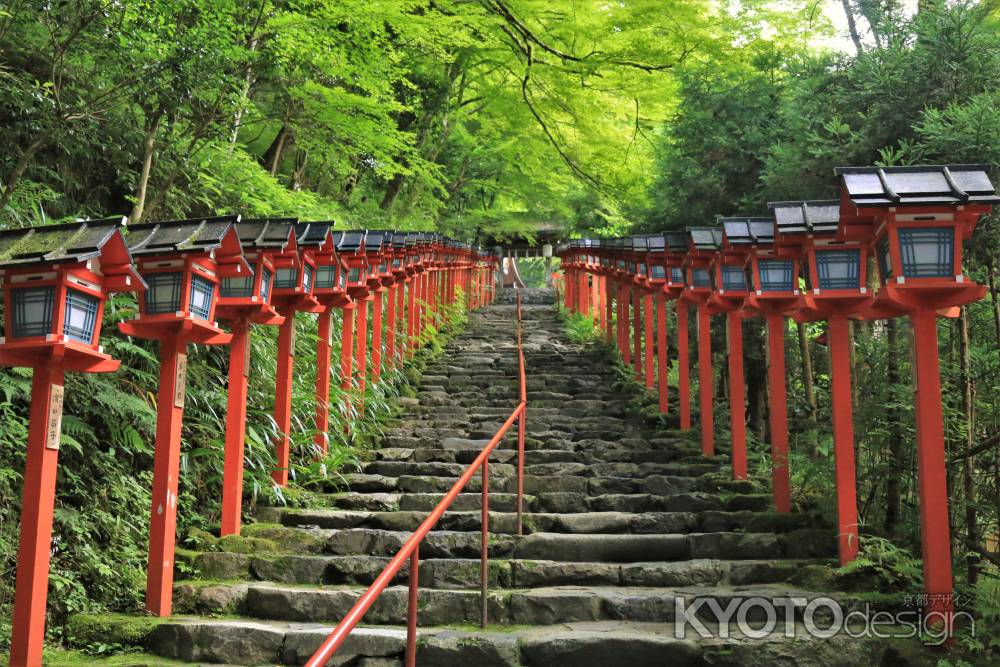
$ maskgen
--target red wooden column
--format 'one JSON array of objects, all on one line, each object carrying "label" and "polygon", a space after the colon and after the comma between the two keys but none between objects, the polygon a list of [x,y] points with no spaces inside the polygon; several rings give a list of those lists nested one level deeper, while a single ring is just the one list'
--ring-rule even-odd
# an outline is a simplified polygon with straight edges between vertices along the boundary
[{"label": "red wooden column", "polygon": [[249,367],[250,323],[244,316],[233,321],[230,326],[232,335],[229,353],[229,371],[222,497],[221,502],[221,536],[240,534],[242,506],[244,459]]},{"label": "red wooden column", "polygon": [[711,318],[706,304],[699,304],[697,308],[698,324],[698,354],[699,376],[700,414],[699,420],[701,433],[702,453],[706,456],[714,456],[713,381],[712,357],[711,342]]},{"label": "red wooden column", "polygon": [[364,410],[364,398],[366,389],[368,333],[368,303],[373,300],[373,295],[369,294],[357,302],[357,310],[355,314],[355,324],[356,328],[355,339],[355,367],[358,373],[359,405],[360,410]]},{"label": "red wooden column", "polygon": [[953,582],[950,527],[948,506],[949,502],[945,456],[938,339],[936,314],[933,310],[921,309],[910,313],[914,339],[916,424],[918,479],[920,504],[924,589],[928,596],[927,620],[935,625],[943,622],[950,635],[953,618]]},{"label": "red wooden column", "polygon": [[409,278],[397,283],[396,301],[396,319],[397,317],[396,329],[397,340],[396,347],[396,363],[397,367],[401,367],[404,361],[408,344],[407,331],[408,321],[406,317],[406,295],[408,291]]},{"label": "red wooden column", "polygon": [[408,356],[412,357],[417,348],[416,335],[417,308],[416,299],[416,293],[418,282],[418,275],[413,275],[407,279],[407,346]]},{"label": "red wooden column", "polygon": [[848,320],[844,317],[832,317],[828,322],[828,336],[831,361],[831,403],[833,422],[836,485],[837,489],[838,531],[839,557],[842,565],[855,559],[859,549],[859,535],[856,484],[851,377],[850,346],[851,342]]},{"label": "red wooden column", "polygon": [[630,321],[630,292],[627,284],[624,279],[619,282],[619,319],[618,323],[619,349],[626,367],[631,365]]},{"label": "red wooden column", "polygon": [[666,310],[667,296],[663,291],[657,293],[656,306],[657,311],[656,336],[656,343],[657,359],[656,363],[659,404],[659,409],[662,414],[667,414],[669,405],[668,372],[667,338],[666,325]]},{"label": "red wooden column", "polygon": [[691,417],[690,366],[689,336],[688,329],[688,303],[678,299],[675,303],[677,334],[678,360],[678,398],[680,418],[680,429],[689,431],[692,422]]},{"label": "red wooden column", "polygon": [[287,486],[289,477],[289,464],[292,392],[295,334],[295,312],[291,311],[284,313],[285,319],[279,328],[274,415],[278,433],[275,443],[275,451],[277,467],[272,473],[272,478],[278,486]]},{"label": "red wooden column", "polygon": [[572,311],[574,307],[573,288],[576,282],[574,274],[572,269],[568,267],[563,270],[564,277],[563,308],[568,311]]},{"label": "red wooden column", "polygon": [[393,369],[397,368],[396,336],[396,315],[397,293],[400,284],[394,282],[390,287],[388,291],[386,303],[385,346],[385,352],[388,359],[388,368]]},{"label": "red wooden column", "polygon": [[352,389],[353,383],[353,359],[355,319],[356,303],[352,302],[342,307],[342,328],[340,369],[341,389],[345,391],[342,406],[343,414],[349,414],[350,401],[346,393]]},{"label": "red wooden column", "polygon": [[590,279],[590,292],[589,296],[590,310],[589,315],[592,319],[597,320],[602,312],[602,305],[600,299],[601,295],[599,282],[599,276],[595,273],[589,273]]},{"label": "red wooden column", "polygon": [[605,308],[604,323],[606,344],[611,345],[615,339],[614,324],[614,312],[616,288],[616,283],[613,277],[609,276],[604,276],[605,300]]},{"label": "red wooden column", "polygon": [[329,395],[330,389],[332,341],[333,335],[333,307],[327,307],[318,315],[316,386],[316,418],[315,425],[316,429],[315,442],[322,452],[326,453],[329,448],[329,420],[330,412]]},{"label": "red wooden column", "polygon": [[654,331],[653,298],[651,292],[645,291],[642,296],[644,305],[644,326],[645,374],[645,385],[647,389],[653,389],[655,385],[654,349]]},{"label": "red wooden column", "polygon": [[772,312],[767,314],[768,360],[768,385],[770,396],[769,406],[772,466],[772,491],[776,512],[791,512],[790,484],[788,456],[788,429],[786,376],[784,338],[784,316],[780,313]]},{"label": "red wooden column", "polygon": [[743,359],[742,316],[736,311],[731,311],[726,314],[728,333],[728,358],[730,411],[730,423],[732,446],[731,468],[734,479],[742,480],[747,478],[747,452],[745,420],[745,385]]},{"label": "red wooden column", "polygon": [[34,667],[42,664],[42,652],[45,633],[46,608],[58,458],[58,422],[56,420],[55,447],[49,447],[50,409],[57,409],[61,418],[64,371],[58,361],[50,361],[34,369],[32,379],[32,397],[23,486],[20,540],[18,555],[10,659],[10,667]]},{"label": "red wooden column", "polygon": [[580,269],[577,273],[578,286],[577,290],[578,308],[579,313],[586,316],[589,312],[589,293],[588,274],[585,269]]},{"label": "red wooden column", "polygon": [[157,426],[155,447],[146,600],[146,609],[155,616],[170,616],[172,609],[172,590],[173,582],[178,480],[187,365],[187,343],[179,336],[167,336],[160,341],[160,372],[157,396]]},{"label": "red wooden column", "polygon": [[607,322],[610,310],[608,306],[607,299],[608,294],[606,285],[607,277],[602,274],[595,275],[597,305],[597,311],[596,315],[599,320],[599,331],[607,331]]},{"label": "red wooden column", "polygon": [[634,375],[637,382],[643,382],[643,358],[642,347],[643,343],[641,313],[642,315],[641,290],[637,287],[633,285],[630,289],[632,298],[633,312],[633,349],[632,356]]},{"label": "red wooden column", "polygon": [[383,349],[382,347],[383,325],[383,302],[384,296],[387,291],[387,287],[381,286],[375,290],[373,297],[372,328],[372,379],[373,383],[377,383],[380,378],[382,366]]}]

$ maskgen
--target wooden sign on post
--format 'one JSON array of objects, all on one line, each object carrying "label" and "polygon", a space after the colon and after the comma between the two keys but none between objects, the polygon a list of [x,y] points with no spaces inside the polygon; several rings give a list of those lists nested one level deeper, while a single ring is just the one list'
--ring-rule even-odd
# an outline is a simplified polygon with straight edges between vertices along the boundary
[{"label": "wooden sign on post", "polygon": [[177,354],[174,394],[174,399],[173,404],[175,408],[184,408],[186,384],[187,368],[187,354]]},{"label": "wooden sign on post", "polygon": [[60,445],[61,431],[61,423],[63,411],[64,393],[64,389],[63,385],[53,385],[51,389],[47,415],[46,444],[46,449],[58,450]]}]

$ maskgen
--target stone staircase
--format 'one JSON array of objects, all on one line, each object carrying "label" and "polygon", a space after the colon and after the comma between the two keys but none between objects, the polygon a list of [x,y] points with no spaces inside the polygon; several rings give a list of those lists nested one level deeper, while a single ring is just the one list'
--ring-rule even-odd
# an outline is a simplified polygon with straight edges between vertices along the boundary
[{"label": "stone staircase", "polygon": [[[478,475],[421,545],[418,665],[734,665],[883,665],[887,651],[883,643],[845,638],[813,639],[804,634],[802,606],[762,637],[748,636],[735,629],[726,638],[703,603],[698,615],[712,637],[674,630],[678,602],[705,599],[724,608],[738,599],[814,598],[822,594],[795,586],[812,564],[831,562],[836,547],[834,531],[809,512],[781,516],[769,512],[769,497],[730,477],[725,457],[702,458],[695,435],[662,429],[657,420],[638,416],[646,397],[623,381],[605,349],[569,343],[549,294],[532,294],[523,312],[529,400],[525,478],[525,536],[516,536],[516,428],[490,459],[489,628],[479,629],[480,496]],[[468,329],[422,375],[416,397],[399,399],[403,409],[361,471],[348,475],[350,491],[325,496],[329,506],[321,509],[264,509],[239,539],[220,539],[214,550],[187,556],[198,577],[175,584],[175,617],[152,624],[140,643],[157,655],[191,662],[302,665],[491,437],[516,404],[517,370],[513,306],[502,302],[471,315]],[[403,664],[407,588],[405,567],[336,656],[335,664],[380,667]],[[750,618],[759,627],[765,619],[759,607]]]}]

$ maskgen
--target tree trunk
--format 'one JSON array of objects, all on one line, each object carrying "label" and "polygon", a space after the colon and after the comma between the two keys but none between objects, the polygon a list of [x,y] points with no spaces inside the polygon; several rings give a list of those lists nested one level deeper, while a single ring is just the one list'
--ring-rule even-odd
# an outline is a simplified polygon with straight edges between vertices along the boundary
[{"label": "tree trunk", "polygon": [[[800,351],[802,379],[806,402],[809,412],[809,419],[814,433],[818,419],[818,409],[815,395],[811,354],[804,323],[798,322],[796,328]],[[816,458],[818,454],[816,450],[816,441],[814,437],[810,444],[812,458]]]},{"label": "tree trunk", "polygon": [[0,195],[0,211],[9,204],[18,183],[27,169],[34,154],[44,146],[48,141],[50,133],[44,133],[25,149],[14,166],[9,176],[5,187]]},{"label": "tree trunk", "polygon": [[158,109],[147,121],[143,146],[143,160],[139,179],[136,189],[136,199],[128,218],[129,223],[136,223],[141,220],[143,213],[155,147],[156,137],[163,114],[162,109]]},{"label": "tree trunk", "polygon": [[387,185],[383,198],[380,203],[380,209],[387,211],[391,210],[399,195],[405,180],[405,176],[397,172],[392,178]]},{"label": "tree trunk", "polygon": [[[889,444],[889,461],[886,488],[886,510],[884,522],[884,528],[887,536],[892,537],[896,535],[900,515],[901,493],[901,481],[906,468],[902,434],[900,427],[900,416],[894,400],[890,400],[886,413],[888,424]],[[890,391],[898,386],[900,381],[900,370],[897,352],[898,346],[899,320],[890,318],[886,324],[886,350],[887,354],[886,383]]]},{"label": "tree trunk", "polygon": [[856,51],[859,56],[863,51],[863,45],[857,29],[854,13],[849,0],[842,0],[842,3],[851,39],[854,44]]},{"label": "tree trunk", "polygon": [[[970,345],[967,306],[962,306],[958,323],[960,338],[961,409],[966,421],[965,446],[969,449],[973,447],[975,429],[974,390],[971,371]],[[975,502],[975,456],[970,454],[963,460],[963,482],[966,530],[968,542],[980,547],[977,512]],[[976,585],[979,573],[979,557],[970,554],[967,561],[969,585]]]}]

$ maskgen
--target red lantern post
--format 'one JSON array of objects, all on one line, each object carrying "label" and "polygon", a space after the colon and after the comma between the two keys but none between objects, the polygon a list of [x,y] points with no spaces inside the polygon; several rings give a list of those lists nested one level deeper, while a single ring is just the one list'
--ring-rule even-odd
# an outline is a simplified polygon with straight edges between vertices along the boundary
[{"label": "red lantern post", "polygon": [[239,219],[238,215],[208,219],[131,225],[127,239],[132,253],[139,261],[138,270],[149,287],[140,297],[139,317],[118,325],[122,333],[139,338],[160,340],[161,366],[157,397],[157,433],[155,451],[146,599],[146,609],[156,616],[168,616],[171,611],[180,449],[187,370],[187,345],[192,344],[228,344],[233,337],[219,328],[214,321],[220,278],[249,276],[250,268],[243,258],[240,242],[234,225]]},{"label": "red lantern post", "polygon": [[5,320],[0,341],[0,366],[32,367],[32,399],[23,487],[21,524],[9,665],[13,667],[34,667],[42,664],[58,455],[61,433],[65,372],[114,372],[121,364],[103,352],[99,344],[105,300],[110,293],[143,290],[143,282],[133,270],[131,257],[122,235],[125,218],[0,231],[0,283],[3,287]]},{"label": "red lantern post", "polygon": [[632,361],[634,376],[637,382],[643,382],[644,367],[642,315],[644,306],[643,302],[646,291],[646,261],[647,245],[646,238],[642,236],[634,236],[626,239],[628,252],[627,257],[628,283],[631,301],[633,306],[632,319],[633,332]]},{"label": "red lantern post", "polygon": [[324,309],[312,294],[316,268],[314,254],[325,241],[325,237],[315,239],[310,238],[308,244],[297,242],[288,246],[284,252],[273,256],[275,271],[271,301],[278,313],[285,318],[279,328],[274,417],[278,432],[275,448],[277,465],[272,474],[273,481],[280,487],[288,484],[290,465],[292,394],[295,346],[295,315],[299,312],[323,314]]},{"label": "red lantern post", "polygon": [[347,270],[345,290],[357,307],[354,313],[354,367],[358,375],[357,385],[359,393],[359,408],[363,409],[364,394],[366,389],[367,361],[367,333],[368,303],[372,300],[368,280],[371,268],[369,264],[366,249],[367,232],[363,230],[352,230],[344,233],[339,242],[337,250]]},{"label": "red lantern post", "polygon": [[841,237],[871,242],[877,253],[880,279],[878,293],[866,317],[884,318],[904,315],[910,318],[913,332],[917,449],[924,583],[929,602],[927,621],[952,631],[953,611],[953,583],[937,325],[937,314],[952,315],[954,309],[982,298],[987,288],[970,281],[962,269],[962,241],[971,237],[977,223],[1000,200],[983,164],[935,166],[844,168],[836,170],[841,182]]},{"label": "red lantern post", "polygon": [[689,248],[684,265],[686,272],[686,285],[680,299],[697,307],[699,384],[700,411],[699,418],[701,433],[702,453],[706,456],[714,456],[713,381],[711,342],[711,322],[708,302],[712,291],[712,281],[710,269],[714,256],[718,252],[722,238],[721,230],[716,228],[695,227],[688,228]]},{"label": "red lantern post", "polygon": [[747,454],[745,414],[745,381],[743,351],[742,320],[747,316],[743,309],[747,299],[749,284],[745,266],[750,250],[749,244],[756,235],[773,233],[773,221],[768,219],[748,218],[722,218],[723,238],[720,251],[715,258],[712,267],[714,284],[709,306],[711,313],[725,313],[727,323],[727,356],[729,381],[730,425],[732,454],[731,465],[734,479],[747,479]]},{"label": "red lantern post", "polygon": [[241,522],[243,490],[243,474],[248,385],[250,370],[250,332],[252,324],[278,326],[285,320],[269,304],[275,270],[272,255],[282,252],[295,243],[294,219],[276,219],[272,220],[250,220],[239,223],[236,228],[251,272],[221,279],[216,317],[229,325],[232,335],[229,351],[229,372],[220,535],[239,535]]},{"label": "red lantern post", "polygon": [[366,251],[368,264],[371,268],[368,278],[369,293],[372,303],[372,382],[377,383],[381,376],[383,361],[383,309],[385,296],[389,290],[389,286],[395,282],[395,278],[390,269],[390,263],[393,252],[392,247],[392,232],[382,231],[369,231],[366,240]]}]

